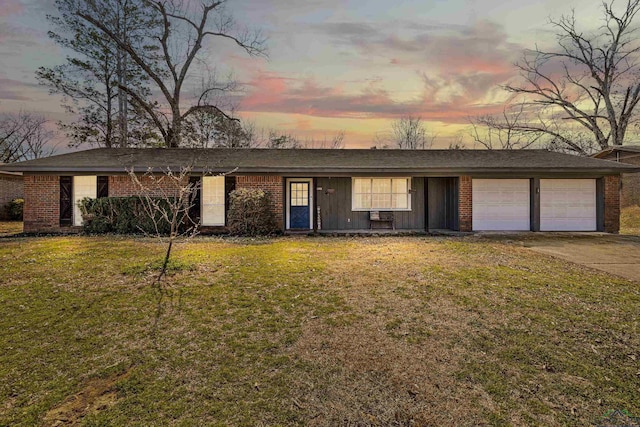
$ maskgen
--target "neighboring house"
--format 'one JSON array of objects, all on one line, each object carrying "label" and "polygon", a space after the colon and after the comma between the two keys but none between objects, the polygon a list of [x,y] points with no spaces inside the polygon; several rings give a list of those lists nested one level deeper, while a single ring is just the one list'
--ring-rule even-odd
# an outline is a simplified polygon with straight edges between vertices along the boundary
[{"label": "neighboring house", "polygon": [[131,169],[142,174],[147,171],[193,166],[191,179],[203,179],[200,198],[200,216],[204,231],[223,230],[226,224],[227,194],[235,188],[257,188],[267,190],[272,195],[272,208],[283,231],[355,232],[384,227],[407,231],[451,230],[468,231],[494,230],[517,231],[595,231],[618,232],[620,211],[619,192],[621,173],[640,171],[637,167],[609,161],[538,150],[388,150],[184,149],[94,149],[6,165],[2,169],[24,173],[25,184],[25,232],[62,232],[74,229],[83,222],[75,204],[84,197],[136,195],[137,191],[126,171]]},{"label": "neighboring house", "polygon": [[7,207],[10,202],[15,199],[23,198],[24,194],[23,189],[23,178],[21,173],[4,171],[0,171],[0,219],[4,219]]},{"label": "neighboring house", "polygon": [[[593,155],[592,157],[640,166],[640,145],[630,145],[626,146],[614,146]],[[621,206],[624,207],[635,205],[640,205],[640,174],[623,174],[622,179]]]}]

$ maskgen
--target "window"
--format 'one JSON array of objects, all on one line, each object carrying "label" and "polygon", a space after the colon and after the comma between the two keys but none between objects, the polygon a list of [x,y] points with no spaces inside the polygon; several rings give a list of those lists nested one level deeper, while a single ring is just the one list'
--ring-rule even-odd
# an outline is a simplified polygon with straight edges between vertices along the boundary
[{"label": "window", "polygon": [[352,210],[356,211],[371,210],[411,210],[410,182],[410,178],[353,178],[352,183],[353,198],[352,199]]},{"label": "window", "polygon": [[203,226],[225,226],[225,176],[206,176],[202,178],[201,201],[201,222]]},{"label": "window", "polygon": [[78,202],[85,198],[90,198],[95,199],[97,195],[97,176],[74,176],[72,188],[73,194],[73,226],[83,226],[82,214]]},{"label": "window", "polygon": [[292,182],[290,185],[290,206],[309,206],[309,182]]}]

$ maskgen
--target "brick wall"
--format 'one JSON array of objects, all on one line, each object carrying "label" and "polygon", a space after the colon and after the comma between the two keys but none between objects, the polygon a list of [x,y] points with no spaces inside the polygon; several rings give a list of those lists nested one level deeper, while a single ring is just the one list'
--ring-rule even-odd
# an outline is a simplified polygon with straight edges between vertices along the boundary
[{"label": "brick wall", "polygon": [[459,198],[458,202],[459,216],[459,230],[465,232],[472,231],[472,180],[470,176],[459,176],[459,189],[458,194]]},{"label": "brick wall", "polygon": [[618,233],[620,226],[620,175],[604,176],[604,231],[610,233]]},{"label": "brick wall", "polygon": [[261,189],[271,194],[272,202],[272,209],[280,228],[284,229],[283,206],[284,197],[283,190],[284,186],[282,177],[278,176],[238,176],[236,179],[236,189],[246,188],[249,189]]},{"label": "brick wall", "polygon": [[0,174],[0,218],[3,218],[5,214],[5,207],[13,200],[19,198],[23,198],[24,195],[23,176],[5,175]]},{"label": "brick wall", "polygon": [[[180,187],[188,183],[188,176],[184,177],[183,182],[177,182],[173,179],[162,175],[157,175],[154,177],[147,175],[139,177],[140,182],[147,190],[149,195],[160,197],[167,195],[170,196],[177,196]],[[123,197],[136,196],[141,193],[140,185],[135,182],[130,175],[121,175],[117,176],[109,176],[109,197]]]},{"label": "brick wall", "polygon": [[59,224],[59,202],[60,198],[59,181],[59,176],[24,176],[24,197],[25,201],[24,210],[24,232],[30,233],[43,232],[57,232],[61,231]]},{"label": "brick wall", "polygon": [[[640,173],[622,174],[622,189],[620,199],[621,208],[635,205],[640,205]],[[618,161],[618,155],[620,163],[621,162],[640,166],[640,153],[623,151],[618,152],[614,151],[601,158],[612,161]]]}]

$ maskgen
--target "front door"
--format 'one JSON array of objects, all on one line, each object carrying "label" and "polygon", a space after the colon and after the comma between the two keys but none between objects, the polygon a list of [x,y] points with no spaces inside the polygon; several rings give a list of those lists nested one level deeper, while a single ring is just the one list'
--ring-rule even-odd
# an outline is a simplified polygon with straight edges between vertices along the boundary
[{"label": "front door", "polygon": [[306,181],[289,181],[289,229],[310,229],[310,182]]}]

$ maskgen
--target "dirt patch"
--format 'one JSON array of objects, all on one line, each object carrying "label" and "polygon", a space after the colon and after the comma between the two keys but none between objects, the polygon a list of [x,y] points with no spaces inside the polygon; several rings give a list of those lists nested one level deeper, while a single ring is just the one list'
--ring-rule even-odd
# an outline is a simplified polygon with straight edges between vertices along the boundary
[{"label": "dirt patch", "polygon": [[126,372],[106,378],[95,378],[88,380],[80,391],[64,400],[61,404],[48,411],[43,420],[43,426],[72,426],[79,425],[81,421],[85,416],[105,409],[114,405],[119,399],[116,386],[119,382],[125,379],[130,375],[130,370]]}]

